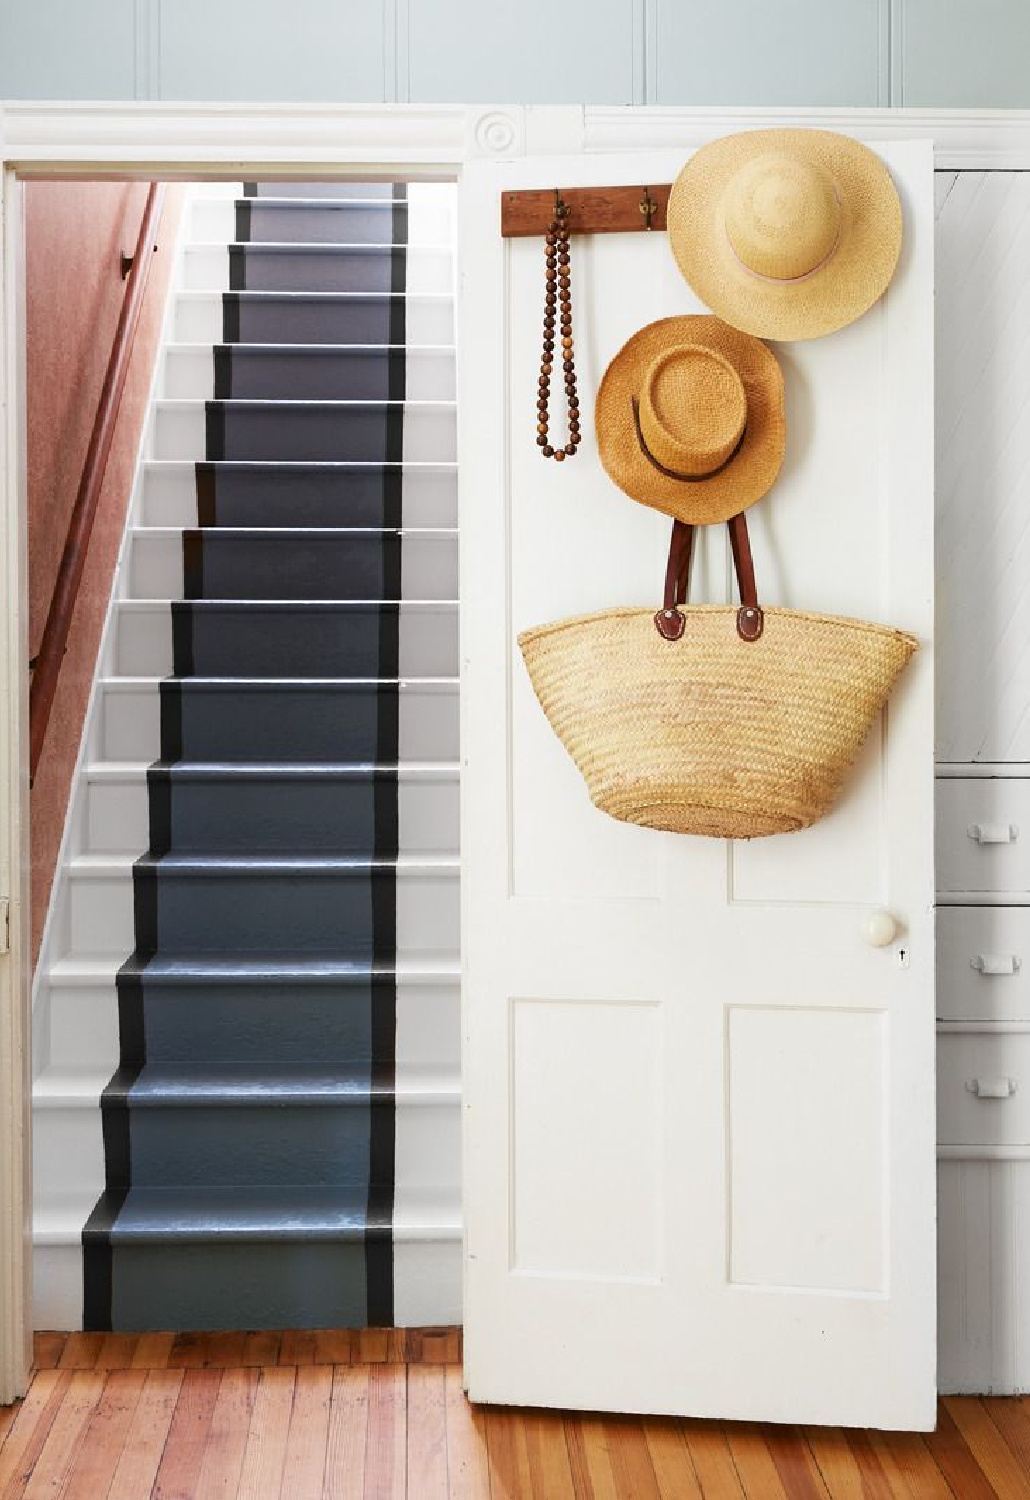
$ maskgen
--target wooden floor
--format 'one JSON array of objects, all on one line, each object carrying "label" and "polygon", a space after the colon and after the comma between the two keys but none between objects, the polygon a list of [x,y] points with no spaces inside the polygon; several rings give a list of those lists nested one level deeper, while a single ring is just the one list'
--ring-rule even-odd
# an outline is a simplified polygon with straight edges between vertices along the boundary
[{"label": "wooden floor", "polygon": [[62,1497],[66,1500],[204,1500],[409,1496],[413,1500],[515,1500],[828,1500],[905,1499],[1000,1500],[1030,1495],[1030,1399],[946,1399],[941,1403],[938,1431],[926,1436],[571,1415],[471,1408],[462,1395],[458,1330],[189,1335],[38,1335],[35,1376],[24,1404],[0,1410],[0,1498]]}]

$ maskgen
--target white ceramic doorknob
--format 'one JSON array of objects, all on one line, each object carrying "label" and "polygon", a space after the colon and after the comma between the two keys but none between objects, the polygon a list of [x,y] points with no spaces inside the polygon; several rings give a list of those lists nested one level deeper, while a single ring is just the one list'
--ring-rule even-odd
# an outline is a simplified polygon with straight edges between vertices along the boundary
[{"label": "white ceramic doorknob", "polygon": [[881,948],[888,946],[893,942],[897,934],[897,924],[891,913],[883,909],[877,909],[868,914],[863,925],[863,937],[870,946]]}]

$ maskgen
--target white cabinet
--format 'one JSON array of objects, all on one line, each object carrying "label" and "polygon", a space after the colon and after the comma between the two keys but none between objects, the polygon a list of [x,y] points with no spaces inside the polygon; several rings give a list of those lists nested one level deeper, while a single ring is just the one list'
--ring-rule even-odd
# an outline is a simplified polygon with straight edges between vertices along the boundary
[{"label": "white cabinet", "polygon": [[939,1336],[939,1385],[944,1392],[1030,1391],[1030,897],[1030,635],[1024,625],[1030,603],[1030,174],[1011,172],[937,173],[937,737]]}]

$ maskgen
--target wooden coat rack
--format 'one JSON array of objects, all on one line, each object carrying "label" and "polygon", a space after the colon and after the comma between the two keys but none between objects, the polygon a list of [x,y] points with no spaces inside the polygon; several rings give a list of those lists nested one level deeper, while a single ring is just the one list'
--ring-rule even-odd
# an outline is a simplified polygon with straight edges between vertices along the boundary
[{"label": "wooden coat rack", "polygon": [[557,205],[562,202],[568,210],[570,234],[664,231],[671,184],[648,187],[592,187],[546,190],[516,190],[501,193],[501,237],[544,237],[555,215]]}]

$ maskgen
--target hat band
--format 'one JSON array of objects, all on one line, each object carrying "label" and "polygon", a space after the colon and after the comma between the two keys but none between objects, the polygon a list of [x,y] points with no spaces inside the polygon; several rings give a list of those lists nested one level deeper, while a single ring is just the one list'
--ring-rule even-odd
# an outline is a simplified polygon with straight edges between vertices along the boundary
[{"label": "hat band", "polygon": [[633,395],[631,401],[637,438],[641,452],[651,465],[664,476],[685,483],[702,483],[715,477],[726,469],[738,455],[747,433],[746,421],[734,448],[724,461],[711,471],[701,475],[691,475],[670,469],[661,464],[648,447],[641,428],[639,413],[639,400]]},{"label": "hat band", "polygon": [[[754,269],[741,258],[732,242],[726,227],[725,219],[722,220],[723,233],[732,254],[740,266],[750,275],[770,285],[798,286],[823,271],[836,252],[840,244],[843,230],[843,213],[838,220],[837,231],[834,241],[818,263],[805,272],[793,277],[777,277],[768,275]],[[835,186],[834,191],[839,205],[840,199]]]}]

